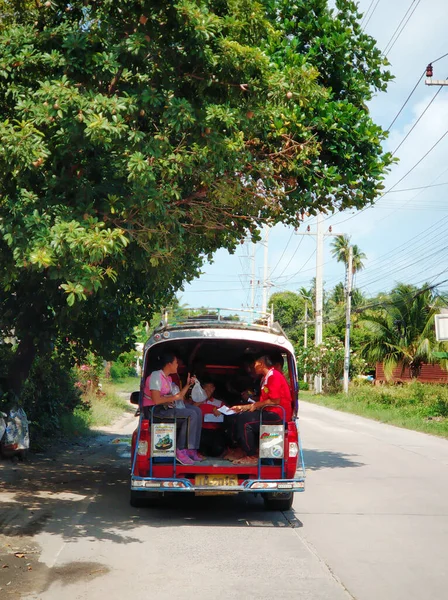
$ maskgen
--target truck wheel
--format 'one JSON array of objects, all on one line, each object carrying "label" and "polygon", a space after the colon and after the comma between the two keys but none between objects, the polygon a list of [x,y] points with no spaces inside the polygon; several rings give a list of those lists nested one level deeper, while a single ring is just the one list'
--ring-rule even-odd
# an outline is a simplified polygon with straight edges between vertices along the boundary
[{"label": "truck wheel", "polygon": [[134,490],[131,490],[130,495],[130,505],[133,507],[138,508],[151,506],[161,495],[157,493],[145,492],[138,492]]},{"label": "truck wheel", "polygon": [[267,493],[263,494],[265,506],[265,510],[286,511],[292,509],[293,500],[294,496],[292,492],[274,492],[272,493]]}]

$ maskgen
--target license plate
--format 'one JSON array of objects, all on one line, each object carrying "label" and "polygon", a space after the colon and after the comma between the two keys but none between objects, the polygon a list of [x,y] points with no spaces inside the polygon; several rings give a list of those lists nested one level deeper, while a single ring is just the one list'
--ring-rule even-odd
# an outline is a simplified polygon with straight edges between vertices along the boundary
[{"label": "license plate", "polygon": [[238,485],[238,479],[236,475],[214,474],[198,474],[195,478],[195,485],[203,487],[229,487]]}]

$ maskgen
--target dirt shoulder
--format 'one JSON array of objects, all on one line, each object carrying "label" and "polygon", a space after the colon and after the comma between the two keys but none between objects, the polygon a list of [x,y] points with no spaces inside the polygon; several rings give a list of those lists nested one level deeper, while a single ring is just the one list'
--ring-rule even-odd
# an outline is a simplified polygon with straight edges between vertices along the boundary
[{"label": "dirt shoulder", "polygon": [[114,425],[106,428],[97,428],[93,434],[71,443],[60,443],[45,453],[31,454],[24,463],[0,458],[0,598],[17,599],[42,590],[55,578],[95,576],[98,571],[95,565],[84,565],[82,572],[59,573],[40,560],[41,550],[35,537],[43,531],[51,535],[71,534],[73,527],[73,515],[91,502],[97,492],[99,483],[104,479],[105,470],[114,471],[116,461],[113,444],[114,437],[133,427],[133,417],[125,412]]}]

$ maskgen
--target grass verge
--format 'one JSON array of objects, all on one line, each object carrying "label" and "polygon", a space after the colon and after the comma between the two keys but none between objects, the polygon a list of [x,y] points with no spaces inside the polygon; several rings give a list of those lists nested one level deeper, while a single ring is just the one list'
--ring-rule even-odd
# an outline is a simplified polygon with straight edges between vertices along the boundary
[{"label": "grass verge", "polygon": [[104,390],[109,390],[118,393],[130,393],[134,391],[138,391],[140,388],[140,377],[125,377],[127,378],[112,380],[114,379],[110,379],[102,382]]},{"label": "grass verge", "polygon": [[76,408],[73,413],[62,416],[62,429],[65,437],[74,437],[88,434],[93,427],[104,426],[110,425],[115,420],[121,416],[123,412],[132,410],[128,401],[123,397],[119,395],[120,390],[115,390],[113,386],[108,384],[104,386],[102,394],[98,395],[91,393],[84,396],[83,401],[83,405]]},{"label": "grass verge", "polygon": [[413,430],[448,438],[448,390],[445,386],[416,383],[400,386],[377,386],[364,385],[350,388],[348,396],[341,394],[315,395],[311,392],[301,391],[299,396],[304,400],[323,406],[373,419],[378,421]]}]

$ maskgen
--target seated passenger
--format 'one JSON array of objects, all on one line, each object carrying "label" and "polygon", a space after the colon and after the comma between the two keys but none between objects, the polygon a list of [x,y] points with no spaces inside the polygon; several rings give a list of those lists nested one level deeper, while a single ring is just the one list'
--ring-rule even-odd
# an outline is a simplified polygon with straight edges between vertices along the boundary
[{"label": "seated passenger", "polygon": [[281,353],[277,353],[270,355],[270,358],[274,368],[275,369],[281,373],[283,373],[284,363],[284,359]]},{"label": "seated passenger", "polygon": [[221,456],[225,449],[226,444],[224,428],[224,415],[217,410],[225,404],[220,400],[214,397],[215,389],[215,385],[211,382],[207,382],[202,386],[207,395],[207,399],[199,405],[203,418],[201,438],[200,448],[200,452],[207,456],[216,457]]},{"label": "seated passenger", "polygon": [[287,382],[283,374],[276,370],[268,356],[263,356],[254,361],[255,372],[262,376],[260,400],[252,404],[232,407],[238,414],[236,420],[236,432],[238,441],[248,457],[235,460],[233,464],[256,465],[258,461],[257,451],[259,438],[261,409],[262,407],[262,423],[267,424],[281,424],[283,420],[288,421],[292,418],[292,406],[291,393]]},{"label": "seated passenger", "polygon": [[[195,383],[195,378],[188,375],[186,384],[180,391],[178,386],[173,383],[171,375],[177,373],[178,365],[178,358],[173,354],[166,354],[161,357],[161,369],[153,372],[146,379],[143,395],[143,407],[146,413],[150,412],[146,407],[155,406],[153,413],[156,418],[168,418],[181,417],[178,422],[180,426],[177,441],[176,459],[183,465],[190,465],[197,461],[201,460],[197,452],[200,443],[202,414],[199,408],[191,405],[187,406],[182,402],[191,385]],[[176,406],[177,401],[181,404]]]}]

